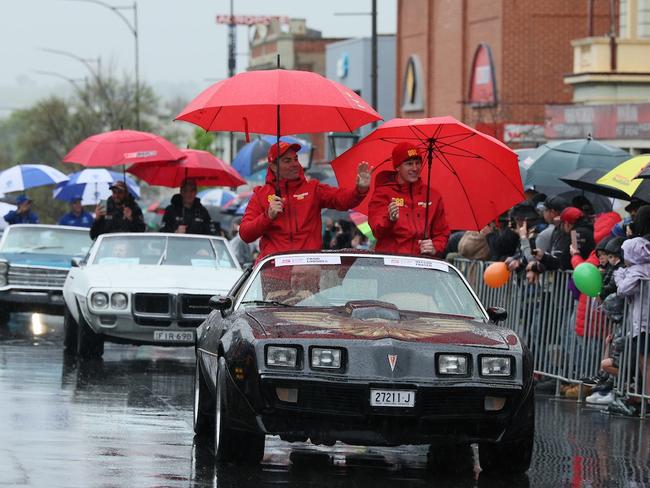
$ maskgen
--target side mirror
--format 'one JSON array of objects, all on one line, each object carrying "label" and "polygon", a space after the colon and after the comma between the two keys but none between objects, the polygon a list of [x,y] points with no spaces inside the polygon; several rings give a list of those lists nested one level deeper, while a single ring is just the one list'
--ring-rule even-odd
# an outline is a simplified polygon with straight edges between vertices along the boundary
[{"label": "side mirror", "polygon": [[488,307],[487,311],[490,321],[497,323],[506,320],[508,315],[506,310],[502,307]]},{"label": "side mirror", "polygon": [[216,295],[211,297],[209,301],[209,305],[212,310],[218,310],[223,312],[231,308],[233,304],[232,298],[230,296]]},{"label": "side mirror", "polygon": [[77,257],[72,257],[71,262],[71,266],[74,267],[79,267],[82,265],[83,259],[83,258],[76,256]]}]

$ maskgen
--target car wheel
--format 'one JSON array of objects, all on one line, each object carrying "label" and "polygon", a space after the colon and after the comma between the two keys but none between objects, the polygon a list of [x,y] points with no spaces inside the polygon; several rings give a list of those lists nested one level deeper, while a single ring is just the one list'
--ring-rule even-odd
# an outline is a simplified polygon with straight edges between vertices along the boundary
[{"label": "car wheel", "polygon": [[215,416],[211,413],[214,412],[214,399],[210,393],[208,386],[201,370],[198,353],[197,354],[194,387],[194,405],[193,428],[196,435],[204,435],[214,429]]},{"label": "car wheel", "polygon": [[531,463],[534,444],[535,418],[534,411],[535,407],[534,400],[534,392],[531,392],[517,418],[520,423],[517,427],[516,435],[509,436],[497,443],[479,443],[479,458],[482,471],[497,473],[519,474],[524,473],[529,469]]},{"label": "car wheel", "polygon": [[255,465],[260,463],[264,455],[265,435],[233,430],[227,427],[226,395],[226,383],[225,378],[226,370],[225,361],[221,357],[218,368],[216,387],[214,433],[214,449],[216,460],[220,462],[232,461],[243,464]]},{"label": "car wheel", "polygon": [[64,311],[64,352],[69,353],[75,354],[77,350],[78,326],[76,321],[70,312],[66,304]]},{"label": "car wheel", "polygon": [[94,332],[86,322],[82,315],[80,313],[78,326],[77,345],[77,353],[80,358],[85,359],[94,359],[99,358],[103,355],[104,349],[104,341],[102,337]]},{"label": "car wheel", "polygon": [[438,473],[455,473],[470,472],[473,468],[474,464],[473,457],[473,452],[470,444],[459,444],[457,445],[431,445],[427,454],[427,466],[430,471]]},{"label": "car wheel", "polygon": [[10,313],[4,306],[0,306],[0,327],[6,327],[10,319]]}]

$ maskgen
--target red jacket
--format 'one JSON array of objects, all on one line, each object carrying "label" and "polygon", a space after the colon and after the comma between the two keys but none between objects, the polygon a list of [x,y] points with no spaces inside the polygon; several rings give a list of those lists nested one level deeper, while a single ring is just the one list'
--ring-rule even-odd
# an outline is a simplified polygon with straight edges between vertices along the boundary
[{"label": "red jacket", "polygon": [[260,254],[257,260],[276,252],[296,250],[318,250],[322,248],[322,231],[321,208],[332,208],[343,211],[359,205],[365,196],[354,189],[338,189],[321,183],[314,179],[307,181],[302,173],[297,180],[280,180],[280,190],[284,205],[284,211],[273,220],[268,217],[269,198],[275,194],[275,176],[272,171],[268,171],[265,185],[257,187],[247,207],[240,226],[239,233],[243,241],[250,243],[260,238]]},{"label": "red jacket", "polygon": [[[420,247],[418,241],[424,239],[425,219],[426,186],[421,179],[412,184],[399,184],[396,180],[396,172],[387,171],[377,174],[375,188],[369,205],[368,222],[377,241],[375,248],[376,252],[397,253],[420,255]],[[450,233],[440,195],[433,189],[429,189],[429,237],[432,241],[438,255],[444,252]],[[395,222],[391,222],[388,215],[388,206],[392,199],[400,204],[399,217]]]},{"label": "red jacket", "polygon": [[[585,331],[585,326],[588,304],[588,297],[581,293],[579,298],[576,315],[575,331],[577,335],[581,337],[585,335],[590,336],[599,335],[603,326],[604,322],[599,310],[590,311],[590,325],[589,330]],[[616,212],[605,212],[597,215],[594,222],[594,240],[597,243],[605,237],[610,234],[612,228],[621,218]],[[586,260],[579,255],[572,256],[571,263],[574,269],[580,264],[587,262],[592,264],[598,266],[599,262],[595,251],[592,251]]]}]

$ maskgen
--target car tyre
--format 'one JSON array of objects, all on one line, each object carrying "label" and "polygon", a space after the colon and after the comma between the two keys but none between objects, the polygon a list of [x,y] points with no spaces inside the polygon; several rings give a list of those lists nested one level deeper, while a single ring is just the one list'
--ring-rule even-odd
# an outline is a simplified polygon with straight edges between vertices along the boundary
[{"label": "car tyre", "polygon": [[456,445],[443,445],[445,446],[433,445],[430,446],[427,454],[427,466],[429,470],[435,473],[451,473],[458,474],[471,471],[474,465],[473,456],[473,452],[470,444],[460,444]]},{"label": "car tyre", "polygon": [[534,444],[535,414],[534,391],[531,391],[520,412],[517,416],[519,423],[516,435],[509,436],[497,443],[479,443],[479,459],[482,471],[489,473],[512,474],[523,474],[529,469],[531,463]]},{"label": "car tyre", "polygon": [[220,358],[217,374],[215,406],[214,433],[214,451],[217,462],[235,462],[241,464],[256,465],[260,463],[263,458],[265,443],[265,435],[234,430],[227,428],[226,380],[226,368],[224,359]]},{"label": "car tyre", "polygon": [[197,353],[194,388],[194,404],[193,427],[195,434],[201,436],[213,431],[214,427],[215,417],[213,414],[214,410],[214,399],[210,392],[200,366],[200,359]]},{"label": "car tyre", "polygon": [[7,326],[10,319],[11,314],[10,313],[5,306],[0,306],[0,327],[5,327]]},{"label": "car tyre", "polygon": [[104,341],[101,335],[95,333],[86,322],[81,313],[79,317],[77,341],[77,354],[82,359],[95,359],[102,357],[104,350]]},{"label": "car tyre", "polygon": [[64,352],[67,354],[75,354],[77,350],[77,341],[79,332],[78,329],[78,325],[76,321],[72,315],[67,305],[65,305],[64,310]]}]

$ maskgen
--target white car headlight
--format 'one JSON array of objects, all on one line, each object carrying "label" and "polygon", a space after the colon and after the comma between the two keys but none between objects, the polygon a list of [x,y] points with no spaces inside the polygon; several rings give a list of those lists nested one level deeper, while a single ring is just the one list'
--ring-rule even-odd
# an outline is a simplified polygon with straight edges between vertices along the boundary
[{"label": "white car headlight", "polygon": [[113,293],[111,296],[111,308],[119,310],[123,310],[127,308],[128,303],[128,299],[125,293]]},{"label": "white car headlight", "polygon": [[511,376],[512,370],[510,357],[495,357],[485,356],[481,358],[481,376],[498,376],[507,377]]},{"label": "white car headlight", "polygon": [[468,357],[464,355],[440,354],[438,357],[438,373],[442,375],[468,375]]},{"label": "white car headlight", "polygon": [[297,347],[272,346],[268,346],[266,353],[266,362],[267,366],[278,367],[295,368],[297,364],[298,352]]},{"label": "white car headlight", "polygon": [[91,304],[93,308],[98,309],[107,309],[109,302],[108,294],[104,292],[94,292],[91,296]]},{"label": "white car headlight", "polygon": [[340,369],[342,364],[341,360],[342,356],[342,352],[341,349],[331,348],[320,348],[314,347],[311,351],[311,365],[313,368],[317,368]]},{"label": "white car headlight", "polygon": [[0,261],[0,274],[4,274],[8,272],[9,267],[8,263],[5,261]]}]

